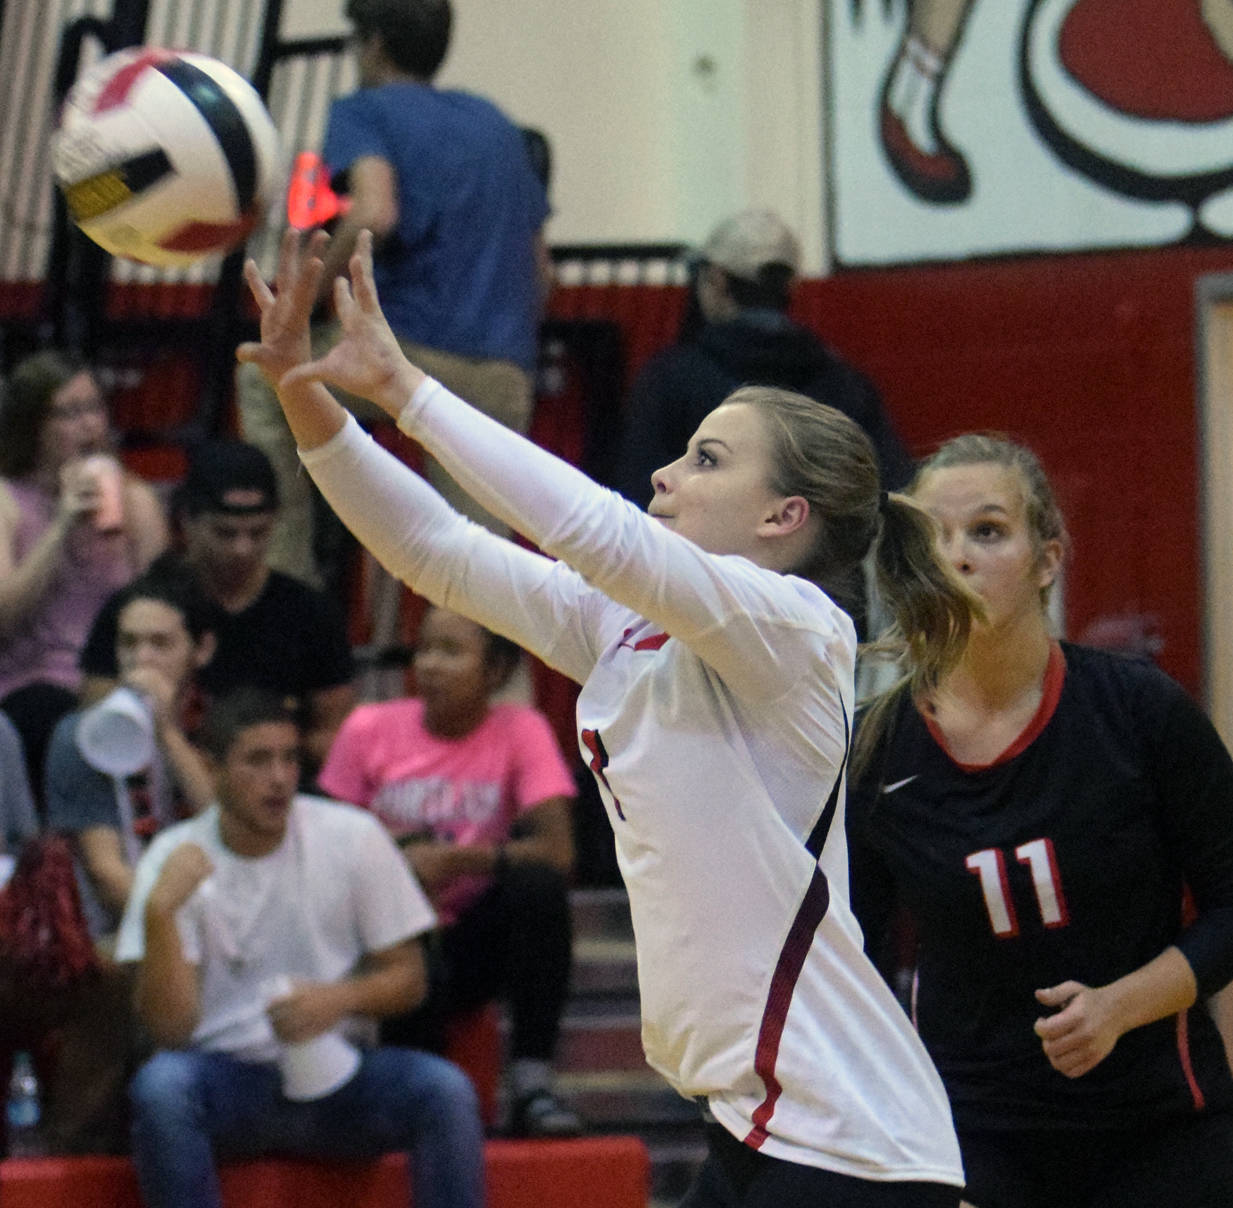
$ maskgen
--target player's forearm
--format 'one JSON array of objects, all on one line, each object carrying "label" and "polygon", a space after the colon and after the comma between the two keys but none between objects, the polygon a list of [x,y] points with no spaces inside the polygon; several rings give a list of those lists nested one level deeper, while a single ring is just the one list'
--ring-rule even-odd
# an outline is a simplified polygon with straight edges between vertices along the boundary
[{"label": "player's forearm", "polygon": [[466,523],[422,478],[380,448],[353,422],[331,442],[310,448],[300,444],[301,459],[335,512],[353,533],[388,569],[417,591],[440,603],[426,578],[440,578],[443,584],[464,568],[456,564]]},{"label": "player's forearm", "polygon": [[276,392],[285,417],[300,451],[314,450],[324,445],[342,429],[349,414],[324,385],[314,382],[287,388],[279,387]]},{"label": "player's forearm", "polygon": [[397,420],[401,430],[422,444],[475,501],[514,529],[556,555],[563,552],[552,547],[550,533],[563,518],[573,513],[580,499],[603,490],[580,471],[453,395],[434,379],[426,379],[408,400]]},{"label": "player's forearm", "polygon": [[1177,947],[1171,945],[1150,962],[1104,987],[1121,1034],[1178,1013],[1193,1005],[1197,996],[1197,984],[1189,962]]},{"label": "player's forearm", "polygon": [[462,613],[480,624],[500,632],[579,682],[584,679],[592,663],[584,658],[564,662],[556,655],[562,632],[576,619],[585,592],[570,585],[558,586],[559,564],[491,533],[461,516],[420,476],[375,443],[353,418],[337,436],[322,447],[300,451],[303,463],[341,521],[389,572],[434,604]]},{"label": "player's forearm", "polygon": [[[400,429],[419,440],[453,478],[478,503],[581,576],[590,587],[656,625],[693,650],[740,696],[777,701],[805,675],[812,685],[824,652],[810,623],[783,625],[788,593],[765,582],[755,586],[743,569],[727,566],[691,540],[669,530],[628,501],[596,483],[579,470],[457,398],[431,378],[418,388],[399,418]],[[763,622],[777,626],[775,642],[767,642]]]}]

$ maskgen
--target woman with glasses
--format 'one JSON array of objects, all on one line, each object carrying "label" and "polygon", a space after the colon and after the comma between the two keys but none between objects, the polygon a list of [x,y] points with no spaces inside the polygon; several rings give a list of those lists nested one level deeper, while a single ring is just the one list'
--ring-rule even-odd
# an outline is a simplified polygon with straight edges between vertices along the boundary
[{"label": "woman with glasses", "polygon": [[110,454],[111,442],[106,402],[90,369],[55,351],[44,351],[19,363],[8,380],[0,408],[0,703],[22,735],[30,777],[39,796],[45,745],[56,720],[75,705],[81,680],[77,659],[97,610],[111,593],[130,582],[168,543],[167,525],[159,500],[150,487],[124,471]]}]

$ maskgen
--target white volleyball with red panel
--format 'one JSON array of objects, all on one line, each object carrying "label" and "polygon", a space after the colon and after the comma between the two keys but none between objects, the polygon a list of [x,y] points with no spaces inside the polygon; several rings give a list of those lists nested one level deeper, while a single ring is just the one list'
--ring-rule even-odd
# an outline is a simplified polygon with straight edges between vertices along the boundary
[{"label": "white volleyball with red panel", "polygon": [[282,186],[283,166],[277,131],[258,93],[241,75],[215,58],[194,52],[138,47],[115,52],[93,65],[74,85],[64,102],[51,146],[52,169],[73,219],[82,231],[111,254],[158,266],[185,265],[239,246],[259,222],[271,198]]}]

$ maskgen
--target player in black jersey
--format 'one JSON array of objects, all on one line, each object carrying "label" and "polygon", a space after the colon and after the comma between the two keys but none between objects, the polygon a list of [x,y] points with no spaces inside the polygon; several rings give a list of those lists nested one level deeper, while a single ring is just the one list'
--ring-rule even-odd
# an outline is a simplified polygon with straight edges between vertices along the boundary
[{"label": "player in black jersey", "polygon": [[939,523],[942,548],[988,610],[958,667],[926,690],[893,689],[870,705],[862,721],[848,817],[853,903],[871,952],[878,950],[895,909],[907,910],[918,937],[915,1020],[950,1095],[968,1181],[965,1199],[977,1208],[1186,1208],[1233,1205],[1233,1083],[1225,1053],[1204,1001],[1233,978],[1233,764],[1209,721],[1179,686],[1145,661],[1053,641],[1044,606],[1067,545],[1064,525],[1043,470],[1030,451],[1001,439],[968,435],[949,442],[921,467],[911,491]]}]

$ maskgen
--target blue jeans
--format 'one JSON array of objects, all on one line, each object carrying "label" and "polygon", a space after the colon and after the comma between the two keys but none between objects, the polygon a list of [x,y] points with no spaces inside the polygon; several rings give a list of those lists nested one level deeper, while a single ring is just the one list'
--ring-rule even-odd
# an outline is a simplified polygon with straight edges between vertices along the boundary
[{"label": "blue jeans", "polygon": [[274,1065],[246,1063],[220,1053],[195,1050],[161,1050],[139,1070],[130,1087],[133,1104],[133,1157],[146,1208],[220,1208],[216,1159],[237,1160],[270,1155],[348,1160],[365,1159],[396,1151],[407,1152],[416,1208],[479,1208],[484,1202],[483,1132],[474,1090],[467,1076],[453,1064],[432,1054],[406,1049],[382,1048],[366,1051],[356,1075],[336,1092],[316,1101],[292,1102],[282,1096],[280,1076]]}]

